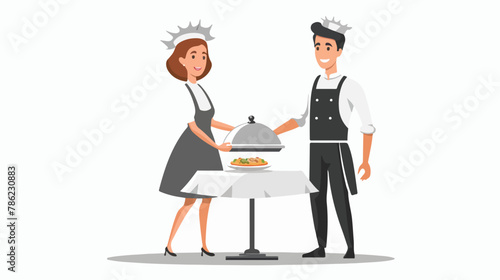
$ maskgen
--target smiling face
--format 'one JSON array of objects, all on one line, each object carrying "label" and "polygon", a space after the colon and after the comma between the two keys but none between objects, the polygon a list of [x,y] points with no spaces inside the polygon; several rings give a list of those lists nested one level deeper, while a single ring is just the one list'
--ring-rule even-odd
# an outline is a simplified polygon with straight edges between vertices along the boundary
[{"label": "smiling face", "polygon": [[202,39],[195,38],[193,39],[188,39],[179,43],[175,48],[173,52],[166,62],[167,69],[172,76],[182,81],[190,80],[193,83],[205,77],[210,71],[212,64],[209,56],[208,55],[208,47],[206,42]]},{"label": "smiling face", "polygon": [[188,76],[193,76],[197,78],[201,76],[204,72],[206,68],[208,59],[207,48],[203,45],[197,45],[199,46],[194,46],[188,49],[185,57],[179,57],[179,61],[185,68],[187,72]]},{"label": "smiling face", "polygon": [[322,37],[317,35],[315,38],[315,54],[317,62],[320,67],[324,69],[329,69],[335,65],[337,58],[342,54],[342,49],[337,50],[337,45],[335,40],[333,39]]}]

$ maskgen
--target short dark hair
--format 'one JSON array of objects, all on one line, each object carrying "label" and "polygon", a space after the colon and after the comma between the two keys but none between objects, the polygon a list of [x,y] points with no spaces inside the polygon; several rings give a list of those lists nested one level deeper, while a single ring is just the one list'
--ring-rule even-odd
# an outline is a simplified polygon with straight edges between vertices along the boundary
[{"label": "short dark hair", "polygon": [[[335,40],[337,47],[337,52],[339,49],[343,49],[345,42],[345,37],[344,35],[340,33],[335,32],[328,35],[331,35],[325,38],[329,38]],[[315,33],[313,36],[313,43],[315,43],[315,39],[317,35]],[[332,37],[334,38],[331,38]]]}]

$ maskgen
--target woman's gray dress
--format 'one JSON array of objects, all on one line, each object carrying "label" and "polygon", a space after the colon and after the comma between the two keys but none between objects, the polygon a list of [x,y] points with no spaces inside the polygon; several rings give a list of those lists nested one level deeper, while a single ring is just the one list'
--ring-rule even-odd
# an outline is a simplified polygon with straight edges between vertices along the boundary
[{"label": "woman's gray dress", "polygon": [[[199,195],[180,192],[198,170],[223,170],[219,151],[206,143],[193,133],[188,126],[177,142],[171,154],[165,169],[159,190],[164,193],[175,196],[189,198],[206,198],[210,196]],[[195,105],[195,123],[207,136],[214,140],[211,130],[211,122],[215,111],[212,102],[204,90],[200,85],[192,85],[200,87],[210,103],[210,110],[206,111],[200,110],[196,99],[190,87],[186,84]]]}]

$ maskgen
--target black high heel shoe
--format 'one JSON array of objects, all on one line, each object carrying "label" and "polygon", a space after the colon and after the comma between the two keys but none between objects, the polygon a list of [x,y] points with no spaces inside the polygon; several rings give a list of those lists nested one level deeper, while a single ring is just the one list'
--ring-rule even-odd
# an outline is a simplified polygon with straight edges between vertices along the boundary
[{"label": "black high heel shoe", "polygon": [[172,256],[174,257],[178,256],[176,254],[171,252],[168,250],[168,245],[166,248],[165,246],[165,251],[164,255],[165,257],[167,253]]},{"label": "black high heel shoe", "polygon": [[206,251],[202,246],[201,251],[201,255],[202,257],[204,253],[205,254],[211,257],[212,257],[216,254]]}]

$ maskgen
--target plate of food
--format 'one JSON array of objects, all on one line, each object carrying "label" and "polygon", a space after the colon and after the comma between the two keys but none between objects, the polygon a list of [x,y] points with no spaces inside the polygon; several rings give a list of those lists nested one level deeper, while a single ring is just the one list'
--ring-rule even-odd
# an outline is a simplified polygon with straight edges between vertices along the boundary
[{"label": "plate of food", "polygon": [[228,166],[234,169],[241,170],[260,170],[265,169],[271,167],[271,165],[266,161],[265,160],[258,157],[252,158],[254,157],[248,158],[243,158],[239,157],[241,158],[234,159]]}]

